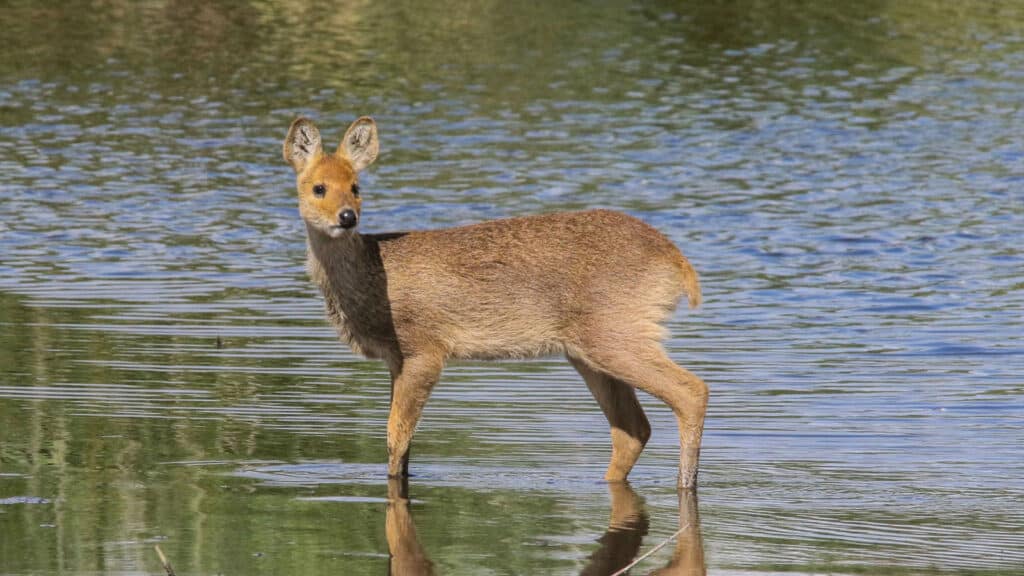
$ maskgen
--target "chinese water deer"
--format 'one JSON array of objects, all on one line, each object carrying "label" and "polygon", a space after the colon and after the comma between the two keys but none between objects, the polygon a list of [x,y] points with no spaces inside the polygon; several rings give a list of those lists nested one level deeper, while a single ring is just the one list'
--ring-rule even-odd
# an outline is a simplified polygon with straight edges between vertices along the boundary
[{"label": "chinese water deer", "polygon": [[624,481],[650,436],[650,426],[633,390],[638,387],[670,405],[678,421],[681,447],[679,487],[695,487],[700,444],[708,392],[703,380],[669,360],[660,342],[665,334],[661,325],[685,293],[692,308],[701,302],[697,273],[672,242],[649,225],[623,213],[605,210],[550,214],[498,220],[445,229],[379,234],[358,234],[362,203],[358,173],[375,161],[380,146],[375,122],[364,116],[348,127],[336,152],[324,153],[318,128],[308,118],[295,119],[283,144],[284,159],[296,170],[299,210],[307,229],[309,275],[323,293],[328,318],[354,352],[385,361],[391,373],[391,405],[387,426],[388,476],[407,476],[410,441],[422,410],[448,359],[499,359],[564,354],[581,375],[611,424],[612,452],[606,480]]}]

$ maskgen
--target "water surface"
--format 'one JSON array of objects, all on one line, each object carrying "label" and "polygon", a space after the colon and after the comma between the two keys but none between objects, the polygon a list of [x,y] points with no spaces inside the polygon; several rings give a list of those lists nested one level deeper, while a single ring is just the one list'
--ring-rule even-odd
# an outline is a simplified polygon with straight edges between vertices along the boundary
[{"label": "water surface", "polygon": [[[184,2],[9,3],[0,9],[0,432],[0,572],[7,574],[153,574],[162,571],[151,546],[159,543],[181,574],[378,574],[431,568],[438,574],[606,574],[688,525],[678,540],[642,562],[633,572],[708,573],[1018,574],[1024,564],[1024,192],[1024,11],[1017,2],[868,2],[850,6],[746,1],[559,4],[354,2],[330,11],[304,2]],[[375,231],[451,226],[490,218],[601,206],[625,210],[655,225],[677,242],[702,274],[706,304],[696,312],[680,311],[670,324],[669,354],[712,386],[697,502],[679,502],[674,486],[677,449],[674,418],[651,397],[642,398],[656,432],[624,490],[601,482],[609,448],[606,423],[576,373],[561,359],[451,365],[429,403],[415,440],[408,499],[383,479],[388,380],[380,364],[355,357],[337,343],[303,270],[304,238],[280,144],[291,120],[300,113],[315,117],[330,141],[357,115],[374,115],[381,129],[382,156],[364,178],[364,228]]]}]

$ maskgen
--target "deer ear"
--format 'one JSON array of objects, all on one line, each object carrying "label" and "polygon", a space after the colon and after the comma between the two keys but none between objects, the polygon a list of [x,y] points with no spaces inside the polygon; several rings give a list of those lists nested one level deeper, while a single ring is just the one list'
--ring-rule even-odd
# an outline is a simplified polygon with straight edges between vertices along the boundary
[{"label": "deer ear", "polygon": [[337,153],[344,156],[351,162],[353,167],[357,172],[362,170],[374,162],[379,152],[379,144],[377,128],[373,119],[369,117],[361,117],[352,123],[343,137]]},{"label": "deer ear", "polygon": [[322,144],[319,130],[313,122],[306,118],[300,117],[292,123],[283,145],[283,154],[285,161],[289,163],[297,173],[302,172],[312,159],[322,153]]}]

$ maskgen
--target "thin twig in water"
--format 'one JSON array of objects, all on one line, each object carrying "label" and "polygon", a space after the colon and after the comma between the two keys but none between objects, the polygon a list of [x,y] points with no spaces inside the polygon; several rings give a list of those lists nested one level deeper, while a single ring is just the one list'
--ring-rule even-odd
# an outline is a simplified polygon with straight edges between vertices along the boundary
[{"label": "thin twig in water", "polygon": [[154,547],[158,555],[163,567],[167,574],[167,576],[176,576],[174,570],[159,546],[160,545],[155,545]]},{"label": "thin twig in water", "polygon": [[677,537],[691,525],[687,523],[665,540],[626,566],[610,575],[611,576],[621,576],[645,559],[655,553]]}]

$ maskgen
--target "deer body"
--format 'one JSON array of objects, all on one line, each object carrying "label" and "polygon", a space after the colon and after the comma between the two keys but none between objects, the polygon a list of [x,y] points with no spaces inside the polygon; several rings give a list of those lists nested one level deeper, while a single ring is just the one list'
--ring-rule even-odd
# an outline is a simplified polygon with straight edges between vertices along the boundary
[{"label": "deer body", "polygon": [[632,389],[642,388],[670,405],[679,420],[681,447],[679,486],[694,487],[707,392],[703,381],[669,361],[660,344],[665,332],[661,326],[685,293],[692,307],[700,303],[700,290],[696,272],[674,244],[655,229],[631,216],[607,210],[552,214],[500,220],[447,229],[387,234],[360,234],[354,229],[359,217],[357,172],[373,161],[377,153],[376,125],[366,117],[351,125],[336,155],[323,154],[318,130],[305,118],[294,122],[284,146],[285,158],[296,168],[301,213],[307,225],[309,275],[323,294],[328,317],[352,351],[384,360],[392,376],[392,401],[388,425],[389,476],[407,475],[409,442],[421,411],[447,359],[453,358],[495,359],[564,354],[579,371],[610,421],[613,447],[607,480],[624,480],[650,435],[650,427]]},{"label": "deer body", "polygon": [[670,313],[684,291],[683,281],[690,267],[675,247],[656,231],[637,219],[613,211],[590,211],[498,220],[459,228],[399,234],[354,235],[338,240],[312,230],[309,236],[308,271],[325,296],[329,317],[341,336],[356,352],[392,362],[425,346],[439,349],[446,357],[486,359],[535,357],[581,349],[587,337],[601,337],[592,331],[607,329],[589,324],[609,315],[630,314],[623,319],[656,337],[658,324]]}]

